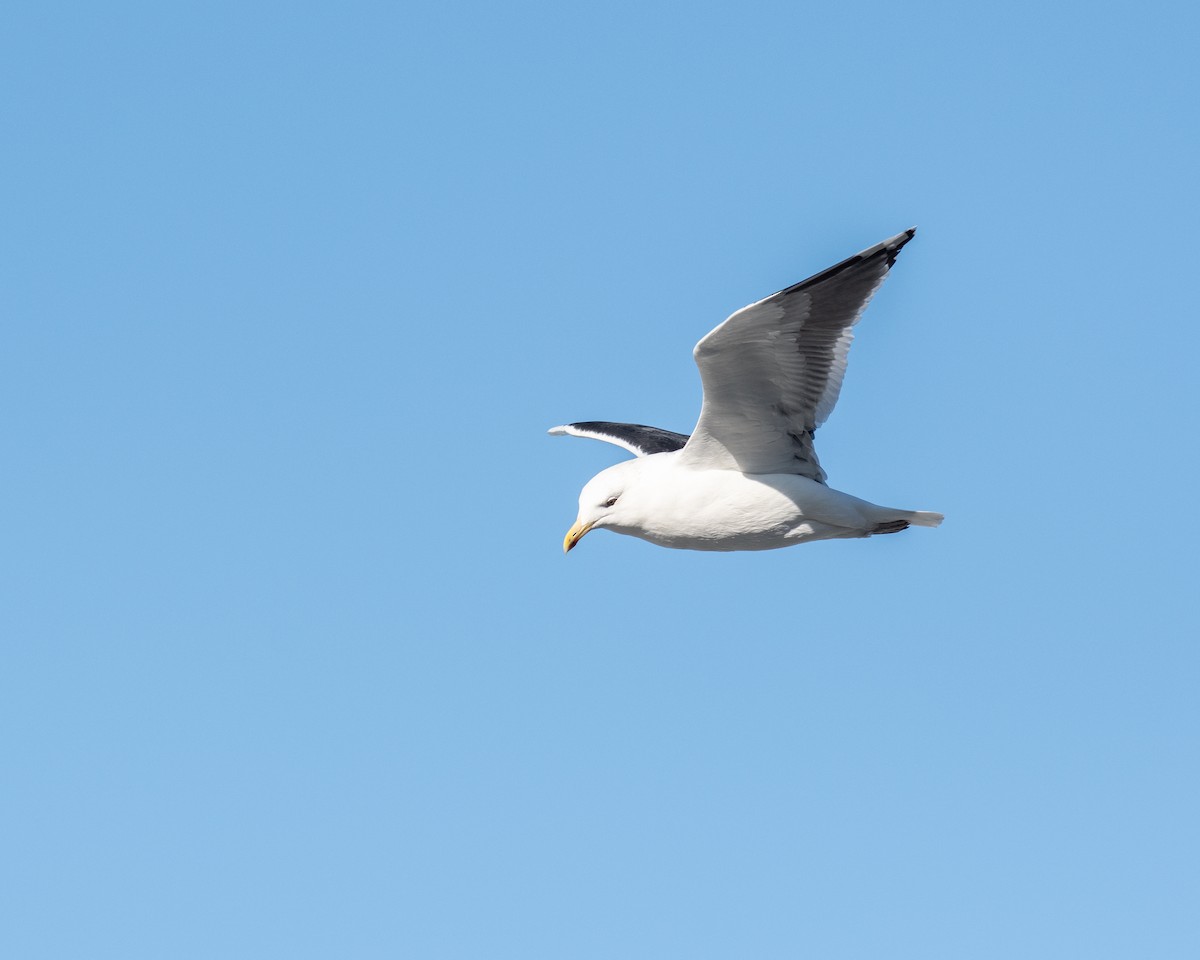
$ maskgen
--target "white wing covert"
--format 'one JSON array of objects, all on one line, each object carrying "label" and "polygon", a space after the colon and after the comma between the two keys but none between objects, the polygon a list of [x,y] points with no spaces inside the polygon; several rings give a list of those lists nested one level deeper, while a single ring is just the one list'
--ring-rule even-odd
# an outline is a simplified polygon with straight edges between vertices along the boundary
[{"label": "white wing covert", "polygon": [[726,468],[750,474],[799,474],[823,483],[826,478],[813,447],[813,434],[831,413],[840,392],[855,324],[900,252],[915,233],[915,227],[872,247],[812,277],[735,312],[697,344],[693,353],[701,374],[704,396],[697,427],[680,453],[680,462],[707,468]]}]

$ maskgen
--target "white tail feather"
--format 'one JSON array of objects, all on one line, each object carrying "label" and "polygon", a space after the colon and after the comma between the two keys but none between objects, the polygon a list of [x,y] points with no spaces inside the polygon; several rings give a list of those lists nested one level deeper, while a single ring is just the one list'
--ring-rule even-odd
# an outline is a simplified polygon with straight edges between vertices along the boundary
[{"label": "white tail feather", "polygon": [[943,522],[944,516],[940,513],[925,511],[913,511],[906,514],[904,518],[911,524],[926,527],[937,527]]}]

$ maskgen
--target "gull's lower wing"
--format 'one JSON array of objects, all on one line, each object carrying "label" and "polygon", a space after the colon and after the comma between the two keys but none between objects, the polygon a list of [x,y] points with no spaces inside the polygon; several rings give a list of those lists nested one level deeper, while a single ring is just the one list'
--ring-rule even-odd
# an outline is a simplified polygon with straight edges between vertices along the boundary
[{"label": "gull's lower wing", "polygon": [[693,353],[700,370],[704,392],[701,415],[682,455],[683,460],[708,467],[723,467],[753,474],[792,473],[824,482],[825,476],[813,448],[813,434],[833,409],[841,387],[854,326],[903,247],[915,234],[915,227],[874,246],[810,278],[737,311],[698,343]]},{"label": "gull's lower wing", "polygon": [[639,457],[682,449],[689,439],[687,435],[643,425],[598,421],[572,423],[554,427],[547,432],[552,435],[567,435],[600,440],[618,445]]}]

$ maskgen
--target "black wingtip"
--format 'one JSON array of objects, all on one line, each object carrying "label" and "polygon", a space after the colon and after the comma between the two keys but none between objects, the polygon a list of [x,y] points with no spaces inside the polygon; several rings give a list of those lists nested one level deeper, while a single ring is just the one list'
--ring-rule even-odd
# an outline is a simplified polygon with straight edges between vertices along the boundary
[{"label": "black wingtip", "polygon": [[901,249],[914,237],[917,228],[914,226],[899,234],[884,243],[884,247],[887,253],[887,261],[889,269],[893,266]]},{"label": "black wingtip", "polygon": [[916,231],[915,226],[905,231],[875,245],[835,265],[781,291],[773,296],[787,295],[821,283],[830,279],[848,269],[864,262],[884,258],[888,269],[893,265],[902,247],[912,239]]}]

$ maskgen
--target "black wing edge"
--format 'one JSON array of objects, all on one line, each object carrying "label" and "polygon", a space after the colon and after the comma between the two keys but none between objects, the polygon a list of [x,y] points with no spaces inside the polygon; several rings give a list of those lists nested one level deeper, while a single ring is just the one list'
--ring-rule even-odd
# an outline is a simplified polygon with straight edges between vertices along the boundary
[{"label": "black wing edge", "polygon": [[687,442],[690,436],[645,425],[599,421],[585,421],[572,423],[551,429],[550,434],[581,436],[615,443],[625,447],[640,456],[680,450]]},{"label": "black wing edge", "polygon": [[894,264],[900,251],[915,236],[916,226],[905,231],[789,287],[779,292],[773,296],[782,296],[799,291],[827,280],[854,266],[878,259],[886,258],[887,270]]}]

